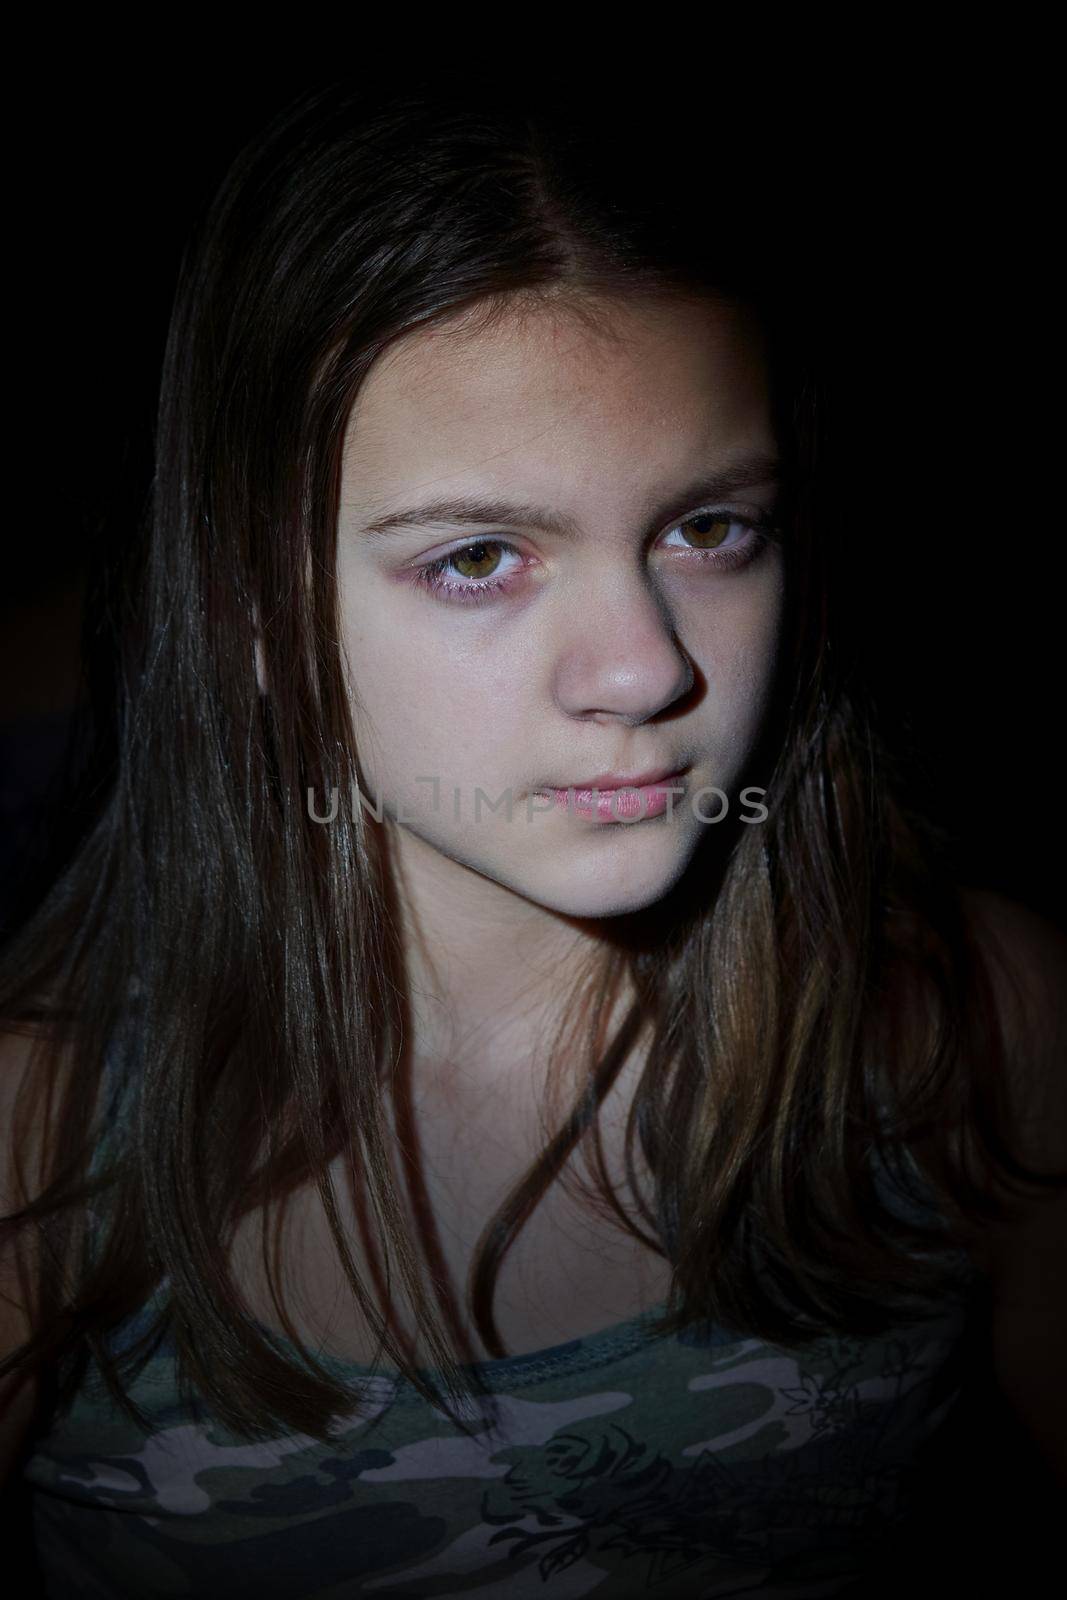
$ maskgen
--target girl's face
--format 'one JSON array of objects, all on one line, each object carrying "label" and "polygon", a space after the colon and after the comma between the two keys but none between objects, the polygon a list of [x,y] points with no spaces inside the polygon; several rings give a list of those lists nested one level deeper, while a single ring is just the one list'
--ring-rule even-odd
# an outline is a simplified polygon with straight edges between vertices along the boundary
[{"label": "girl's face", "polygon": [[[758,534],[777,501],[776,458],[762,336],[746,313],[712,302],[599,302],[607,323],[592,325],[559,308],[515,311],[489,330],[452,326],[410,333],[375,363],[353,408],[345,438],[338,549],[343,634],[364,787],[382,802],[402,858],[446,873],[477,874],[546,908],[580,918],[616,915],[650,906],[676,883],[724,805],[748,818],[735,784],[759,732],[770,689],[783,607],[783,552]],[[597,801],[585,791],[625,779],[675,774],[640,795]]]}]

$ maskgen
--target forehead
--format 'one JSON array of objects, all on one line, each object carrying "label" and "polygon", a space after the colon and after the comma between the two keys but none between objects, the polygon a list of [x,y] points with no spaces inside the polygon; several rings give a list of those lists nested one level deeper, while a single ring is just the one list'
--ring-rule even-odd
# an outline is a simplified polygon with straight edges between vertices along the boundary
[{"label": "forehead", "polygon": [[350,412],[343,451],[348,494],[372,503],[403,487],[477,474],[479,482],[538,478],[539,472],[626,465],[631,473],[642,462],[680,470],[698,458],[725,457],[751,445],[772,445],[765,340],[755,315],[741,307],[707,300],[597,302],[592,318],[560,304],[505,310],[491,321],[462,319],[406,335],[380,357],[370,371]]}]

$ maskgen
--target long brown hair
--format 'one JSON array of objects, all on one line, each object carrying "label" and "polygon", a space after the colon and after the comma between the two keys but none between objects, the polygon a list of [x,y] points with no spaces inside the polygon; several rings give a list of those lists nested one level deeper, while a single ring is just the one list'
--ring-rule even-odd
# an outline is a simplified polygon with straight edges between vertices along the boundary
[{"label": "long brown hair", "polygon": [[[648,913],[618,919],[576,988],[567,1042],[582,1088],[483,1235],[470,1286],[472,1317],[487,1348],[505,1354],[492,1319],[493,1284],[505,1250],[580,1140],[591,1142],[604,1204],[673,1266],[664,1333],[707,1318],[788,1345],[830,1328],[870,1335],[937,1303],[952,1275],[937,1245],[964,1240],[1000,1206],[989,1179],[1023,1172],[999,1133],[1008,1123],[989,986],[932,832],[908,808],[854,664],[835,594],[831,536],[818,513],[818,440],[824,396],[810,278],[780,245],[783,214],[764,175],[753,191],[720,128],[716,163],[685,161],[686,134],[632,118],[629,138],[563,92],[375,91],[343,82],[302,96],[242,151],[194,230],[181,270],[162,374],[151,507],[122,578],[115,771],[79,848],[4,954],[0,1015],[36,1040],[15,1133],[49,1115],[48,1182],[3,1224],[35,1235],[35,1336],[0,1365],[63,1371],[52,1399],[64,1404],[93,1356],[117,1399],[141,1419],[122,1385],[169,1325],[182,1376],[238,1434],[287,1428],[320,1438],[360,1397],[306,1352],[300,1367],[252,1319],[232,1280],[226,1250],[238,1218],[314,1179],[353,1293],[392,1361],[428,1396],[447,1402],[410,1360],[350,1256],[326,1167],[344,1152],[390,1274],[397,1271],[450,1397],[464,1393],[455,1310],[428,1291],[391,1170],[389,1100],[400,1101],[407,998],[385,838],[359,806],[327,828],[308,825],[307,788],[361,783],[339,650],[335,548],[341,439],[357,391],[378,356],[404,334],[549,298],[592,311],[600,296],[715,296],[755,307],[770,337],[774,408],[787,468],[788,614],[775,700],[745,776],[772,797],[764,824],[711,830],[680,886]],[[634,1220],[607,1189],[596,1112],[640,1036],[648,1045],[627,1128],[628,1158],[638,1138],[656,1189]],[[878,1161],[908,1187],[907,1150],[919,1151],[941,1213],[941,1232],[906,1219],[873,1181]],[[170,1291],[152,1331],[120,1358],[106,1340],[166,1278]],[[118,1122],[100,1090],[105,1060],[118,1063],[127,1114]],[[624,979],[636,999],[613,1035],[604,1025]],[[106,1128],[109,1158],[88,1171]],[[270,693],[256,686],[258,640]]]}]

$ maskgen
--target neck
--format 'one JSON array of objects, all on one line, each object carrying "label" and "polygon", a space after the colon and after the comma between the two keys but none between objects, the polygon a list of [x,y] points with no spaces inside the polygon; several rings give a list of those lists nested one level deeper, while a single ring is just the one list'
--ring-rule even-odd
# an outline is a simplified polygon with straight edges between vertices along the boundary
[{"label": "neck", "polygon": [[599,964],[619,954],[616,919],[583,921],[545,909],[505,886],[446,857],[407,830],[393,828],[390,841],[411,1006],[409,1052],[415,1078],[438,1083],[460,1079],[476,1087],[491,1088],[501,1081],[514,1083],[517,1066],[527,1077],[545,1064],[554,1037]]}]

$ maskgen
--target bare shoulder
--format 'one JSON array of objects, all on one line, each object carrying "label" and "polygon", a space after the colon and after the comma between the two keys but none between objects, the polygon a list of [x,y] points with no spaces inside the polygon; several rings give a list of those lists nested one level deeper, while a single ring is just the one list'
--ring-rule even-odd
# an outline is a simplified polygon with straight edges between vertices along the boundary
[{"label": "bare shoulder", "polygon": [[1042,993],[1050,1000],[1058,999],[1067,966],[1067,934],[1047,917],[1001,892],[965,886],[959,891],[965,915],[972,931],[989,951],[996,954],[1001,968],[1032,994]]},{"label": "bare shoulder", "polygon": [[1045,916],[998,892],[968,888],[960,893],[969,933],[984,957],[996,1001],[997,1013],[1005,1044],[1009,1094],[1023,1145],[1020,1153],[1027,1162],[1050,1171],[1067,1170],[1067,935]]},{"label": "bare shoulder", "polygon": [[[0,1030],[0,1222],[25,1205],[40,1192],[46,1162],[47,1142],[41,1116],[31,1101],[29,1117],[23,1116],[22,1093],[34,1055],[34,1038],[28,1034]],[[26,1230],[0,1230],[0,1361],[12,1354],[31,1336],[34,1322],[28,1287],[32,1268],[32,1235]],[[16,1368],[0,1376],[0,1485],[6,1480],[17,1458],[33,1417],[38,1387],[35,1375]]]},{"label": "bare shoulder", "polygon": [[[0,1022],[0,1215],[6,1215],[32,1198],[46,1180],[49,1159],[48,1122],[51,1096],[35,1092],[41,1084],[44,1069],[56,1053],[36,1030],[17,1031],[13,1024]],[[56,1061],[57,1073],[47,1075],[58,1092],[64,1077],[68,1075],[72,1057],[70,1050],[61,1046]]]},{"label": "bare shoulder", "polygon": [[[965,895],[965,911],[972,934],[988,962],[1006,1047],[1009,1099],[1014,1118],[1016,1151],[1026,1163],[1042,1172],[1067,1174],[1067,937],[1046,918],[997,893],[971,891]],[[988,1229],[983,1254],[992,1289],[992,1356],[998,1386],[1060,1484],[1067,1488],[1067,1386],[1063,1382],[1063,1353],[1067,1346],[1067,1185],[1059,1185],[1020,1206],[1009,1222]]]}]

